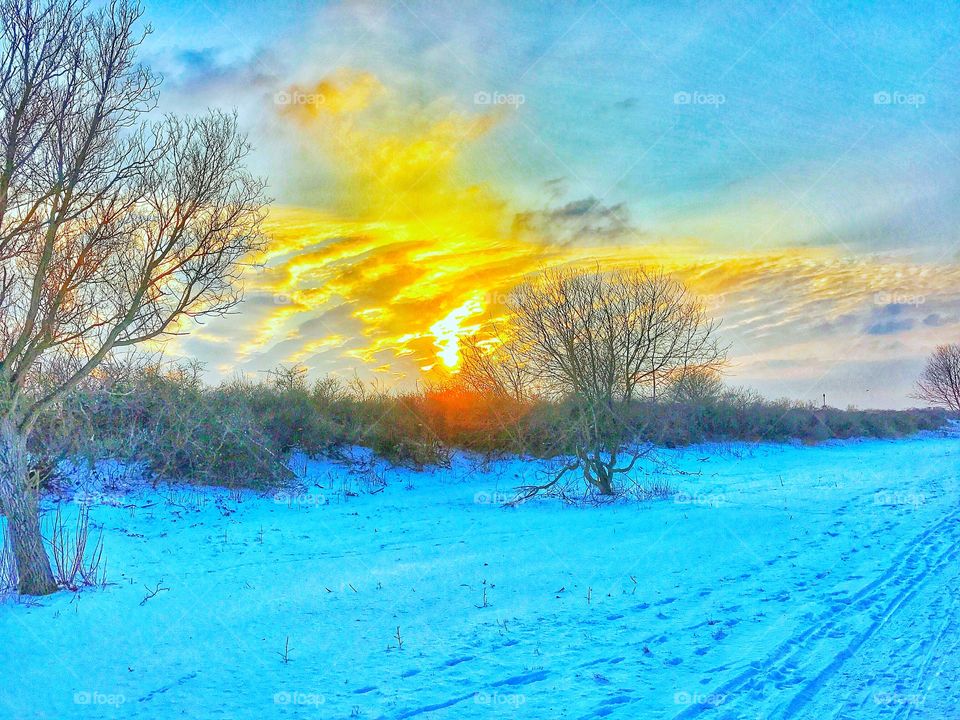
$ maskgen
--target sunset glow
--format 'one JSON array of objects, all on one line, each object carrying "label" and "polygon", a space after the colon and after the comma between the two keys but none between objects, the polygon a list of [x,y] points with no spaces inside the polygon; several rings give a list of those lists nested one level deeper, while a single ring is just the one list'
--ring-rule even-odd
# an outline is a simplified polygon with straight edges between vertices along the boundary
[{"label": "sunset glow", "polygon": [[[912,82],[871,55],[872,74],[848,78],[831,92],[845,96],[843,116],[829,93],[802,78],[850,66],[843,44],[810,56],[802,52],[804,32],[823,32],[817,19],[792,10],[769,38],[731,24],[722,28],[724,41],[743,35],[740,49],[709,45],[715,29],[704,19],[690,48],[672,47],[663,29],[691,22],[679,10],[656,12],[616,5],[552,15],[512,5],[489,5],[467,28],[439,7],[377,12],[359,2],[318,7],[306,30],[294,22],[257,36],[272,56],[268,72],[257,57],[229,57],[225,48],[175,61],[173,101],[237,104],[276,197],[268,218],[269,250],[244,279],[247,300],[236,315],[209,323],[178,346],[183,353],[211,359],[218,374],[258,372],[282,363],[409,386],[421,379],[441,379],[456,368],[459,337],[487,329],[513,287],[532,272],[562,263],[588,267],[644,264],[674,272],[705,298],[731,347],[730,378],[776,394],[902,406],[921,359],[938,340],[959,328],[955,206],[949,199],[958,182],[949,160],[960,148],[951,121],[957,95],[944,81],[957,59],[932,46],[901,60],[915,65],[930,101],[901,107],[883,92]],[[536,25],[550,41],[540,48],[491,45],[485,33],[512,23]],[[776,113],[789,87],[796,122],[819,133],[816,144],[786,129],[792,120]],[[591,80],[576,83],[578,42],[591,49]],[[756,10],[755,24],[765,28],[766,11]],[[633,76],[628,67],[658,67]]]},{"label": "sunset glow", "polygon": [[955,718],[957,713],[960,509],[960,2],[512,0],[0,0],[0,646],[0,718],[164,718],[687,719]]}]

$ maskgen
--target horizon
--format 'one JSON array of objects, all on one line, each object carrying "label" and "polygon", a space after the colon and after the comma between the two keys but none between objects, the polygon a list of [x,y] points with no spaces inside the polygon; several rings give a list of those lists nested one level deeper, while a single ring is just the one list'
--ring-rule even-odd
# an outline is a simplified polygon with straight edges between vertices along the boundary
[{"label": "horizon", "polygon": [[863,10],[836,3],[739,5],[640,7],[602,1],[546,5],[399,3],[150,3],[144,19],[158,29],[145,41],[141,60],[165,76],[159,112],[235,109],[255,148],[251,166],[270,182],[269,247],[263,268],[244,276],[246,299],[229,317],[208,321],[171,345],[171,352],[207,362],[211,379],[296,363],[316,374],[354,374],[402,388],[455,370],[458,340],[503,313],[502,299],[526,273],[560,264],[660,266],[687,282],[722,322],[721,335],[730,346],[727,382],[802,401],[875,408],[911,407],[914,382],[933,347],[956,339],[958,188],[957,77],[960,51],[950,31],[960,18],[960,9],[932,4]]}]

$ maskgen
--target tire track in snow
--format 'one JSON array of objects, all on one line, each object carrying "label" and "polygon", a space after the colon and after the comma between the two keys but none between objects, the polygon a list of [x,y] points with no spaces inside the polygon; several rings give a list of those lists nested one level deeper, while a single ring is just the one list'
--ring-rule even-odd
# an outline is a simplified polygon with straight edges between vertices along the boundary
[{"label": "tire track in snow", "polygon": [[[953,623],[948,620],[941,629],[934,642],[917,676],[917,686],[923,684],[924,677],[930,677],[926,684],[922,697],[926,698],[933,686],[934,679],[940,677],[942,665],[949,659],[954,657],[960,642],[960,638],[954,641],[946,651],[941,653],[937,671],[931,675],[928,671],[933,657],[933,652],[947,633],[947,629],[955,630]],[[903,716],[903,720],[908,720],[913,714],[917,707],[913,702],[898,707],[896,718]]]},{"label": "tire track in snow", "polygon": [[[394,716],[395,720],[402,720],[448,708],[470,699],[476,700],[478,694],[484,693],[486,689],[482,688],[447,700],[405,711]],[[494,689],[505,687],[518,687],[541,681],[548,677],[548,671],[542,670],[536,670],[491,683],[487,687]]]},{"label": "tire track in snow", "polygon": [[[710,713],[732,718],[754,716],[757,710],[748,707],[738,712],[736,706],[742,703],[751,706],[751,696],[774,697],[790,690],[782,680],[796,674],[803,669],[810,669],[817,674],[799,681],[800,689],[775,716],[785,718],[793,717],[809,703],[819,690],[880,628],[884,627],[901,608],[914,597],[924,582],[940,568],[955,560],[960,552],[960,540],[957,536],[959,512],[955,512],[936,522],[918,535],[881,575],[856,592],[839,607],[836,602],[801,632],[780,644],[766,660],[749,664],[748,668],[716,689],[711,695],[727,697],[729,701],[721,705],[693,704],[674,716],[674,720],[682,720]],[[818,665],[825,659],[819,645],[824,643],[830,650],[832,634],[864,617],[872,618],[866,628],[855,632],[852,639],[839,653],[831,652],[826,664],[817,671]]]},{"label": "tire track in snow", "polygon": [[[931,641],[923,660],[916,672],[916,681],[917,695],[926,697],[933,685],[935,677],[939,676],[939,671],[931,675],[930,668],[943,639],[948,635],[955,636],[955,612],[957,605],[956,598],[949,594],[944,600],[950,604],[950,611],[946,613],[946,618]],[[895,717],[907,720],[912,716],[917,707],[915,702],[898,705]],[[953,657],[957,646],[960,642],[959,639],[953,643],[948,651],[941,654],[939,664],[941,667],[946,658]],[[923,688],[923,693],[918,691]],[[925,678],[929,678],[925,684]]]},{"label": "tire track in snow", "polygon": [[[936,565],[937,583],[923,582],[894,616],[892,622],[886,623],[856,657],[856,661],[831,678],[811,702],[804,707],[804,716],[840,720],[858,720],[865,717],[881,717],[905,720],[916,712],[923,717],[955,717],[953,700],[948,700],[949,707],[934,708],[928,701],[935,686],[944,681],[943,666],[948,662],[956,663],[955,649],[960,642],[944,643],[947,638],[956,638],[960,617],[957,600],[952,591],[960,577],[953,552],[949,557],[950,563]],[[941,693],[931,698],[940,705],[947,695]],[[946,678],[957,676],[954,667]]]}]

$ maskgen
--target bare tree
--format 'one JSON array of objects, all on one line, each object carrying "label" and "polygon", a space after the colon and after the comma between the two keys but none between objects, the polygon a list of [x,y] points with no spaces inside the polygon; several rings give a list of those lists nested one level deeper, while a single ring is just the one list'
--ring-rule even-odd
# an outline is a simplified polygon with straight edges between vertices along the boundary
[{"label": "bare tree", "polygon": [[151,339],[184,332],[189,319],[226,311],[241,299],[235,285],[245,257],[262,246],[261,224],[265,205],[264,183],[244,170],[249,147],[233,116],[217,113],[189,119],[170,117],[149,125],[144,118],[156,105],[157,78],[136,62],[136,51],[148,29],[137,31],[143,11],[134,1],[114,0],[94,12],[75,0],[0,0],[0,331],[0,492],[18,569],[20,592],[43,595],[57,589],[39,531],[38,490],[28,481],[28,442],[37,419],[114,353]]},{"label": "bare tree", "polygon": [[929,359],[917,383],[917,398],[938,406],[946,407],[954,412],[960,412],[960,345],[956,344],[939,345]]},{"label": "bare tree", "polygon": [[536,279],[517,288],[508,303],[513,319],[512,337],[527,373],[548,393],[558,397],[574,397],[577,411],[573,420],[577,449],[574,460],[547,485],[553,486],[563,474],[580,469],[586,481],[606,496],[614,493],[615,477],[631,470],[644,451],[625,452],[624,447],[633,439],[629,421],[630,402],[642,396],[656,398],[658,382],[676,383],[687,374],[720,370],[726,353],[716,339],[716,323],[708,318],[702,304],[678,281],[660,272],[641,269],[583,273],[570,269],[546,270]]},{"label": "bare tree", "polygon": [[515,402],[531,401],[536,395],[535,379],[527,363],[526,354],[523,347],[500,326],[495,324],[491,328],[487,337],[473,336],[461,340],[458,374],[460,380],[472,390],[483,395],[509,398]]},{"label": "bare tree", "polygon": [[642,268],[604,272],[581,273],[567,268],[544,271],[538,279],[518,287],[507,304],[515,320],[517,342],[533,350],[528,361],[536,378],[556,394],[575,393],[607,402],[630,401],[645,395],[656,399],[658,382],[675,381],[687,372],[722,368],[725,352],[716,339],[716,323],[708,317],[702,304],[680,282],[663,273]]},{"label": "bare tree", "polygon": [[697,369],[689,370],[673,379],[669,384],[667,390],[667,397],[674,402],[701,404],[718,400],[724,392],[724,386],[721,374],[714,368]]}]

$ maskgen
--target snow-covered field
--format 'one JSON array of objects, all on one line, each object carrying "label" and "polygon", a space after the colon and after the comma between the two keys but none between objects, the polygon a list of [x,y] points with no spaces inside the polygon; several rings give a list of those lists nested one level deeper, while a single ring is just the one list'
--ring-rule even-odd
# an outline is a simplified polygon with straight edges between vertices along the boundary
[{"label": "snow-covered field", "polygon": [[[960,439],[928,438],[893,442],[869,441],[817,446],[710,446],[671,452],[668,458],[687,473],[673,478],[676,494],[668,500],[579,509],[544,500],[506,509],[498,506],[523,476],[531,480],[537,464],[514,460],[488,465],[459,457],[452,470],[421,473],[372,467],[353,472],[329,461],[306,463],[310,493],[277,498],[177,487],[98,497],[90,516],[103,529],[109,586],[30,602],[0,602],[0,718],[486,718],[496,716],[543,718],[960,718],[960,494]],[[367,493],[381,478],[388,482],[382,492]]]}]

